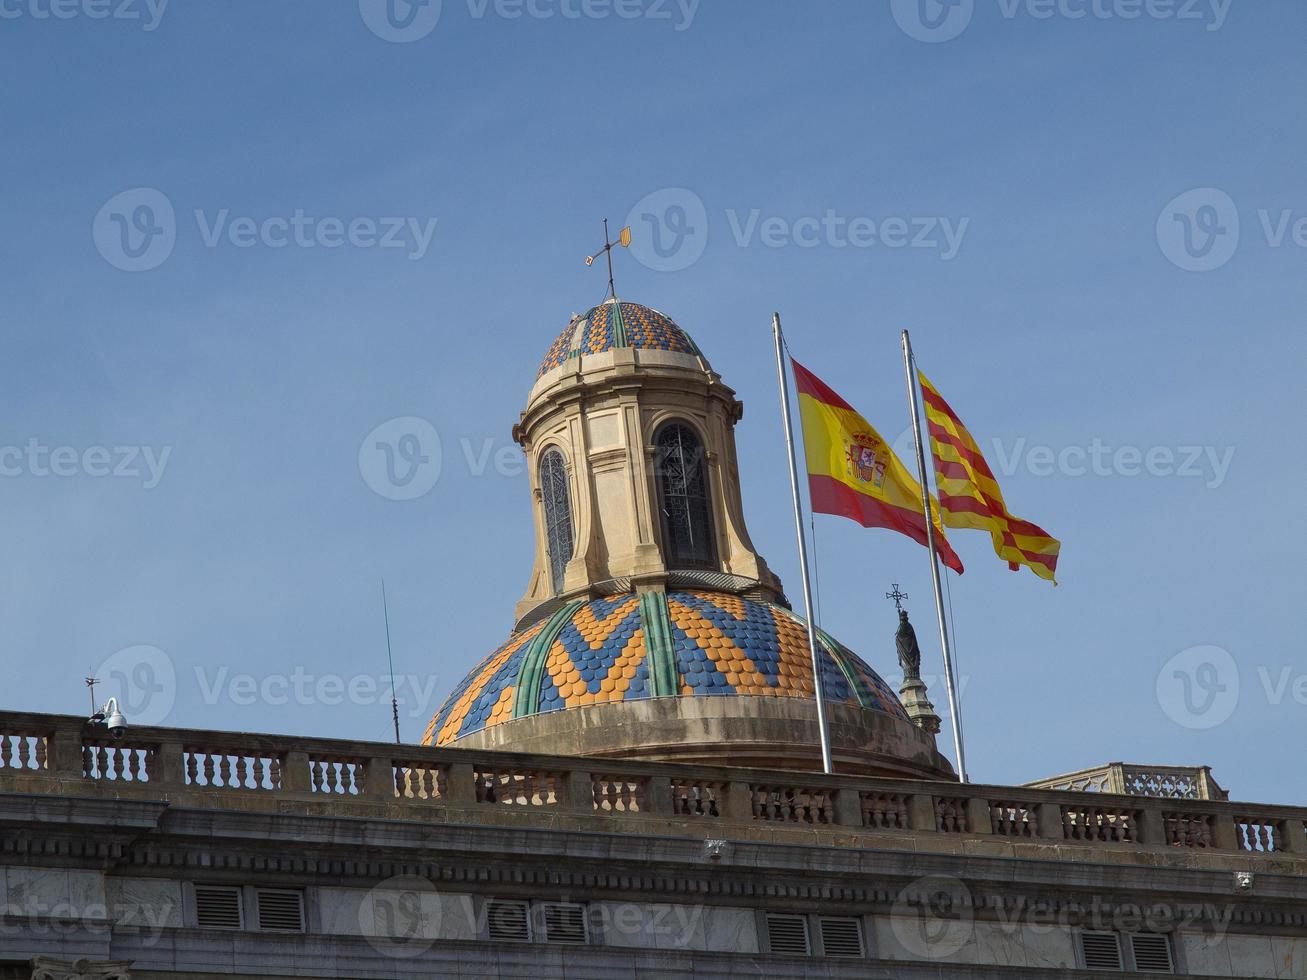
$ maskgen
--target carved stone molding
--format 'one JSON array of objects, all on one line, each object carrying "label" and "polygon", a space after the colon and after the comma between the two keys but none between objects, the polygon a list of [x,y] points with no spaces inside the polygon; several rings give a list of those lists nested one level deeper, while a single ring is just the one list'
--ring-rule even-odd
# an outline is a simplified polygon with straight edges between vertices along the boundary
[{"label": "carved stone molding", "polygon": [[32,980],[130,980],[132,960],[96,961],[85,958],[69,960],[38,956],[32,960]]}]

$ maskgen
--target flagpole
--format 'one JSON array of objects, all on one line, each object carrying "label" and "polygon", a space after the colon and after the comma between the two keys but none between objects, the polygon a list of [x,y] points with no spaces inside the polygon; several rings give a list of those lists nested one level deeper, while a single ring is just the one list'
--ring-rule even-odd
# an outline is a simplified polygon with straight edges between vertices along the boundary
[{"label": "flagpole", "polygon": [[930,505],[930,496],[920,418],[919,390],[913,370],[914,361],[908,331],[904,330],[901,337],[905,368],[906,382],[916,449],[928,548],[930,553],[931,569],[937,616],[943,653],[946,687],[950,710],[951,725],[960,780],[965,783],[969,781],[966,767],[959,706],[956,691],[950,641],[946,624],[942,591],[940,566]]},{"label": "flagpole", "polygon": [[772,323],[775,343],[780,399],[788,456],[806,622],[812,667],[814,695],[816,701],[819,734],[824,772],[830,774],[834,772],[821,666],[815,625],[813,618],[810,578],[802,516],[797,465],[792,430],[787,373],[785,369],[780,318],[775,312]]}]

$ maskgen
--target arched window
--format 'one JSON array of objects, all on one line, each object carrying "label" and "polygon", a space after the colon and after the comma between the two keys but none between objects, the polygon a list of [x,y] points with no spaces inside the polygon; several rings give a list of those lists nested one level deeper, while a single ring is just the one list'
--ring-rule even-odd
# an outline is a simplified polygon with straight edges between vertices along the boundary
[{"label": "arched window", "polygon": [[717,563],[708,477],[703,446],[693,429],[686,425],[673,422],[660,429],[655,440],[655,462],[659,485],[665,558],[669,568],[715,568]]},{"label": "arched window", "polygon": [[565,568],[573,553],[573,533],[566,463],[562,452],[554,447],[544,452],[539,465],[539,482],[542,496],[548,553],[553,591],[557,593],[562,592]]}]

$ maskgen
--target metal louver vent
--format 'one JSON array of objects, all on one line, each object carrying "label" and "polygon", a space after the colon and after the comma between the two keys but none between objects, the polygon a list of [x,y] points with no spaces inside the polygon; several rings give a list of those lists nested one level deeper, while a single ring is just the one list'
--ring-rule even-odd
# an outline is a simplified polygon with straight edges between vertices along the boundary
[{"label": "metal louver vent", "polygon": [[531,937],[527,902],[522,901],[489,900],[486,905],[487,931],[488,938],[493,941],[528,942]]},{"label": "metal louver vent", "polygon": [[583,905],[572,903],[546,903],[541,905],[541,914],[544,925],[545,939],[548,943],[585,944],[588,940],[586,910]]},{"label": "metal louver vent", "polygon": [[264,931],[285,932],[304,932],[303,893],[299,891],[286,889],[257,889],[257,905],[259,929]]},{"label": "metal louver vent", "polygon": [[824,956],[837,957],[848,957],[861,958],[864,954],[861,924],[859,919],[851,917],[823,917],[818,920]]},{"label": "metal louver vent", "polygon": [[197,927],[201,929],[223,929],[238,930],[242,928],[241,890],[237,887],[221,886],[195,885],[195,891]]},{"label": "metal louver vent", "polygon": [[1129,938],[1136,972],[1147,973],[1172,974],[1175,972],[1169,937],[1163,934],[1134,934]]},{"label": "metal louver vent", "polygon": [[800,915],[768,913],[767,918],[768,944],[770,953],[786,955],[808,955],[810,951],[807,917]]},{"label": "metal louver vent", "polygon": [[1123,962],[1118,934],[1111,932],[1082,932],[1079,937],[1085,968],[1112,971],[1123,971]]}]

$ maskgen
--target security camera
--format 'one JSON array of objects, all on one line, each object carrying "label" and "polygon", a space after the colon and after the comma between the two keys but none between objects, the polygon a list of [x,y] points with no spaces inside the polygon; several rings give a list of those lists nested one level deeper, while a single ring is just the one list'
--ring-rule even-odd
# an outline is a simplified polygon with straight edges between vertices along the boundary
[{"label": "security camera", "polygon": [[104,727],[114,739],[120,739],[124,735],[127,725],[127,720],[121,712],[115,697],[111,697],[103,706],[88,719],[89,724]]}]

